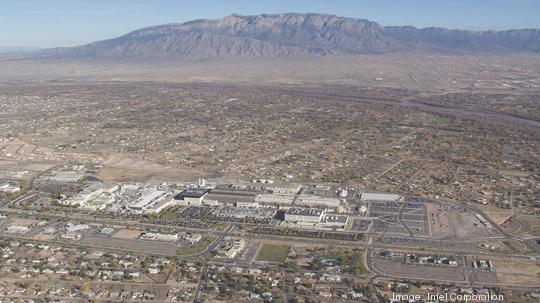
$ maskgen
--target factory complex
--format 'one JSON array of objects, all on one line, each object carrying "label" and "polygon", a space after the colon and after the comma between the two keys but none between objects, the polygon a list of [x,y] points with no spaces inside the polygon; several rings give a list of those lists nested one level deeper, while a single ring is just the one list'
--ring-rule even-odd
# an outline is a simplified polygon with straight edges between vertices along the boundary
[{"label": "factory complex", "polygon": [[167,183],[153,184],[131,183],[127,184],[107,184],[100,182],[84,182],[84,187],[77,193],[59,197],[58,204],[90,211],[102,211],[128,213],[143,215],[158,215],[173,207],[185,210],[185,214],[203,213],[213,220],[222,221],[230,220],[241,223],[245,218],[247,222],[272,224],[278,221],[290,225],[311,226],[318,228],[344,229],[351,221],[348,215],[365,214],[367,201],[379,202],[384,201],[393,202],[403,200],[401,196],[394,194],[367,192],[352,188],[343,188],[333,185],[277,184],[270,180],[260,181],[212,181],[200,180],[195,183],[171,184]]}]

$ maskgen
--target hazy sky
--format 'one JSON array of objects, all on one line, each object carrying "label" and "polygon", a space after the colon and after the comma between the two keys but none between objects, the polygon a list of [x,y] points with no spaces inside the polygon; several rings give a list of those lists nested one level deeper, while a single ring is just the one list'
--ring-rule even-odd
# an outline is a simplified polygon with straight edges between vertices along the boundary
[{"label": "hazy sky", "polygon": [[246,14],[301,12],[327,13],[350,17],[366,18],[384,25],[412,25],[417,27],[438,26],[443,27],[476,30],[522,28],[540,28],[540,0],[341,0],[194,0],[12,0],[0,0],[0,47],[17,46],[42,47],[71,46],[116,37],[138,28],[152,25],[185,21],[202,18],[219,18],[233,13]]}]

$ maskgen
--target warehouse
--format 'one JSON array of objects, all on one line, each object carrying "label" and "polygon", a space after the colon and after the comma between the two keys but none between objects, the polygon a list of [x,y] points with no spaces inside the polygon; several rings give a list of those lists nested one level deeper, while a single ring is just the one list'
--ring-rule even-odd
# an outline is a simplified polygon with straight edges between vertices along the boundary
[{"label": "warehouse", "polygon": [[300,192],[301,188],[302,188],[300,184],[294,185],[296,184],[284,184],[280,186],[278,186],[266,187],[266,190],[274,194],[293,195],[294,195]]},{"label": "warehouse", "polygon": [[285,213],[285,221],[292,222],[306,222],[319,223],[323,217],[326,211],[320,209],[316,209],[294,208],[289,208]]},{"label": "warehouse", "polygon": [[398,194],[386,193],[365,192],[361,192],[361,201],[375,201],[390,202],[394,202],[400,200],[401,198]]},{"label": "warehouse", "polygon": [[343,215],[339,215],[329,214],[325,216],[324,217],[322,221],[322,227],[330,227],[341,228],[345,228],[346,225],[348,221],[348,216]]},{"label": "warehouse", "polygon": [[159,190],[155,190],[142,197],[133,204],[129,206],[132,210],[138,211],[142,211],[143,209],[144,208],[152,203],[154,203],[161,199],[165,196],[166,192],[164,191]]},{"label": "warehouse", "polygon": [[186,189],[181,192],[174,197],[174,199],[178,205],[190,205],[199,206],[201,205],[203,201],[205,196],[209,193],[210,189],[200,188],[195,188],[191,189]]},{"label": "warehouse", "polygon": [[229,206],[235,206],[256,207],[255,198],[256,194],[252,192],[245,191],[225,190],[212,190],[209,194],[204,197],[204,204],[216,206],[216,205]]},{"label": "warehouse", "polygon": [[334,197],[325,197],[313,195],[299,195],[295,201],[296,206],[297,205],[311,207],[331,208],[336,210],[340,209],[341,202],[338,198]]},{"label": "warehouse", "polygon": [[149,232],[142,233],[139,237],[142,240],[148,240],[167,241],[176,242],[178,239],[178,235],[174,233],[164,233],[150,232]]},{"label": "warehouse", "polygon": [[172,206],[176,205],[176,201],[169,196],[168,198],[159,199],[155,202],[143,208],[143,214],[158,214],[165,209]]},{"label": "warehouse", "polygon": [[262,205],[270,205],[274,206],[283,205],[287,205],[292,204],[292,203],[294,199],[294,195],[288,195],[266,194],[258,194],[255,198],[255,202]]}]

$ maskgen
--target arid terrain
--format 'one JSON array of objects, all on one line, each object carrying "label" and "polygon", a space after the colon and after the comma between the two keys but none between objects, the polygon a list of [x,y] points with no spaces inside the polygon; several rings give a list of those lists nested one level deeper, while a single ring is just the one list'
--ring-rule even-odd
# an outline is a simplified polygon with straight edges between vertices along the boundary
[{"label": "arid terrain", "polygon": [[[342,78],[347,72],[339,58],[337,67],[324,74],[316,66],[310,67],[299,61],[288,68],[269,70],[257,68],[270,63],[254,62],[234,65],[227,63],[214,70],[210,61],[199,65],[176,66],[128,64],[124,70],[120,64],[104,63],[103,70],[80,63],[37,61],[32,74],[24,71],[31,62],[4,62],[0,100],[3,110],[1,114],[2,152],[6,161],[30,162],[83,161],[104,165],[100,177],[105,179],[154,177],[159,179],[219,176],[254,178],[263,176],[293,181],[321,181],[349,183],[376,190],[438,195],[454,199],[483,199],[499,206],[509,203],[509,191],[513,192],[514,204],[531,206],[538,200],[539,142],[540,109],[538,105],[540,75],[533,68],[536,57],[475,57],[445,56],[413,64],[418,58],[403,59],[368,56],[350,59],[353,63],[348,69],[358,69],[350,84]],[[224,66],[229,66],[234,73],[261,74],[267,81],[225,81]],[[296,72],[296,68],[306,73],[306,77],[321,78],[319,83],[286,83],[287,74]],[[440,76],[429,80],[415,78],[431,67],[441,69]],[[409,68],[400,68],[403,79],[392,73],[391,59]],[[196,69],[202,82],[188,75],[190,68]],[[12,82],[23,74],[30,79],[25,82]],[[363,62],[369,62],[380,72],[374,73]],[[215,71],[216,79],[204,78],[209,76]],[[481,70],[489,64],[492,70]],[[337,72],[342,75],[330,81]],[[501,62],[498,68],[493,61]],[[55,73],[55,80],[48,74]]]},{"label": "arid terrain", "polygon": [[0,179],[3,192],[0,196],[0,244],[7,258],[1,259],[0,295],[27,299],[38,297],[113,300],[207,302],[218,300],[234,302],[239,300],[293,302],[293,298],[373,302],[397,293],[436,291],[501,295],[513,302],[535,302],[538,291],[538,259],[540,231],[540,56],[530,55],[368,55],[313,59],[268,60],[183,62],[79,61],[44,59],[0,61]]}]

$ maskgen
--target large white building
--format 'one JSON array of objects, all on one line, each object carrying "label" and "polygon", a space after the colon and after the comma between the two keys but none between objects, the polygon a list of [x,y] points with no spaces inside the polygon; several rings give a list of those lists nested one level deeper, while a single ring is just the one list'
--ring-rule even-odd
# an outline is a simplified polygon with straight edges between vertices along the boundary
[{"label": "large white building", "polygon": [[288,194],[287,195],[283,194],[258,194],[255,198],[255,202],[260,203],[258,204],[275,205],[291,205],[294,199],[294,195]]},{"label": "large white building", "polygon": [[339,198],[333,197],[326,197],[314,195],[299,195],[295,201],[295,205],[298,205],[312,207],[329,208],[338,209],[340,208],[341,202]]},{"label": "large white building", "polygon": [[156,202],[146,206],[142,209],[143,214],[157,214],[159,213],[165,209],[172,206],[177,205],[176,201],[170,196],[157,200]]},{"label": "large white building", "polygon": [[142,212],[144,208],[148,207],[150,205],[159,201],[165,197],[166,193],[166,191],[159,190],[155,190],[145,195],[138,200],[134,203],[129,206],[129,208],[135,211]]},{"label": "large white building", "polygon": [[300,222],[319,223],[325,214],[325,211],[321,209],[316,209],[296,208],[289,208],[285,213],[285,221],[292,222]]},{"label": "large white building", "polygon": [[270,187],[266,187],[266,191],[267,190],[275,194],[294,195],[298,193],[301,189],[302,188],[300,184],[286,184],[282,185],[275,185]]},{"label": "large white building", "polygon": [[78,206],[82,208],[96,211],[97,210],[102,210],[115,201],[114,193],[120,188],[117,185],[112,187],[109,189],[105,189],[101,183],[95,183],[78,194],[74,196],[64,200],[60,200],[59,203],[63,205],[74,206]]},{"label": "large white building", "polygon": [[178,235],[175,233],[163,233],[147,232],[142,234],[141,234],[139,238],[144,240],[148,240],[167,241],[176,242],[178,239]]},{"label": "large white building", "polygon": [[366,192],[362,192],[361,195],[361,201],[373,201],[392,202],[397,201],[401,199],[401,196],[397,194],[390,193],[386,193]]}]

